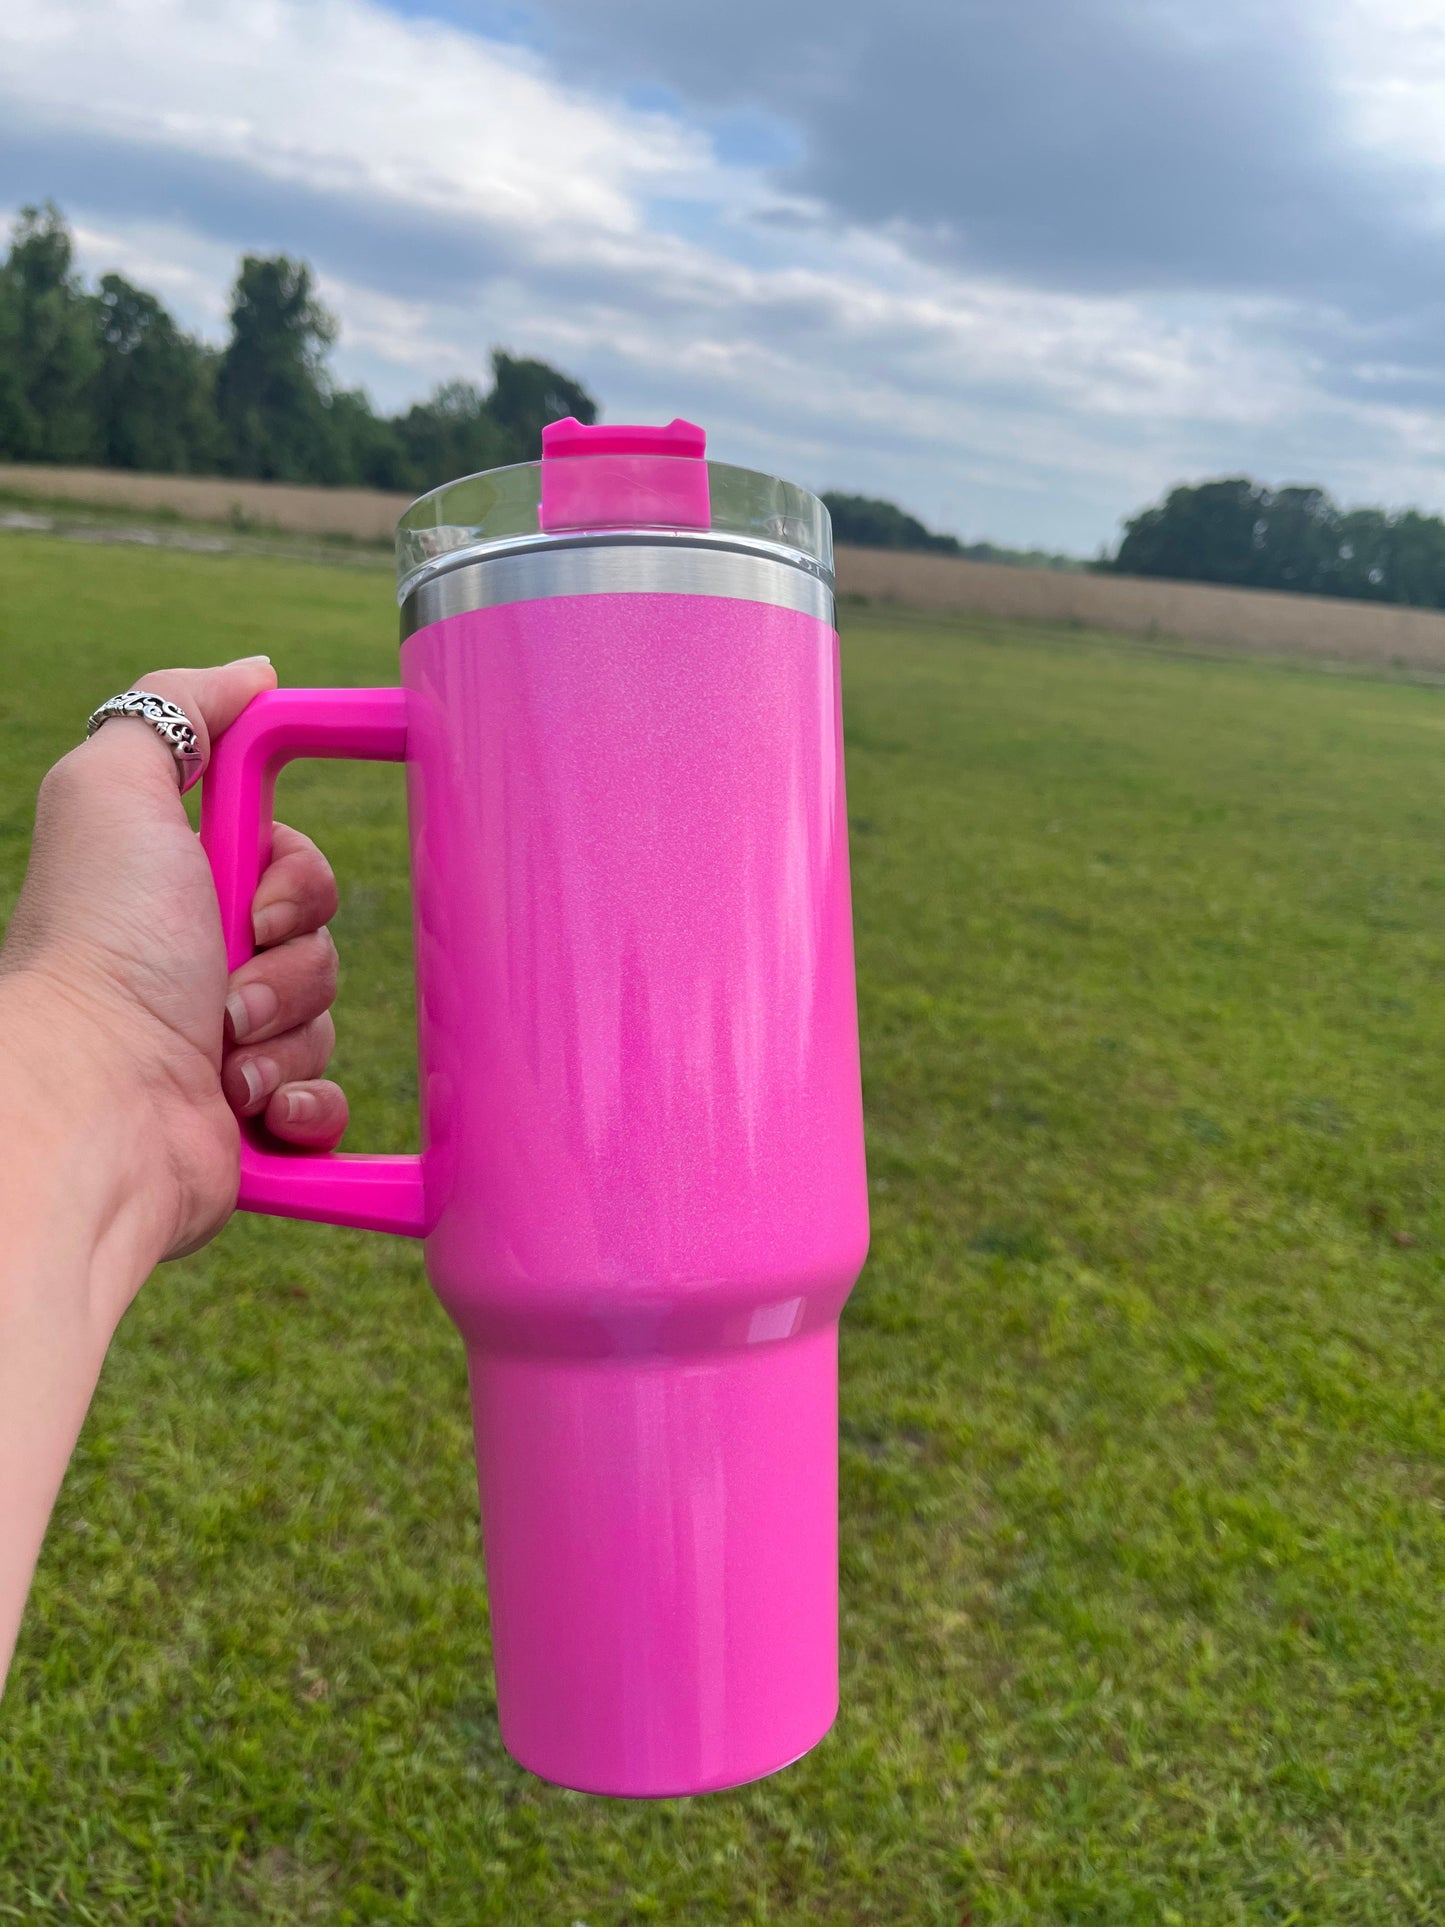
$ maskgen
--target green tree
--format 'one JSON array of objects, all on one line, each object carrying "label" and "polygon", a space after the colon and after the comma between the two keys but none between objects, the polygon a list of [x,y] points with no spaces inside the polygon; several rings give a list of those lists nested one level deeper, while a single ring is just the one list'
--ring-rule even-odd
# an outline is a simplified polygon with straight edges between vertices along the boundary
[{"label": "green tree", "polygon": [[889,500],[826,491],[821,498],[830,513],[835,539],[840,543],[883,549],[927,551],[957,555],[964,553],[956,537],[932,533],[916,518]]},{"label": "green tree", "polygon": [[1445,523],[1439,518],[1408,510],[1390,519],[1389,560],[1386,577],[1389,600],[1421,607],[1445,608]]},{"label": "green tree", "polygon": [[1324,593],[1335,592],[1340,557],[1340,513],[1328,494],[1318,487],[1287,487],[1274,491],[1265,491],[1254,533],[1255,570],[1252,579],[1255,585],[1274,589]]},{"label": "green tree", "polygon": [[231,340],[222,355],[216,381],[216,407],[227,441],[226,466],[234,474],[297,482],[334,478],[336,440],[325,412],[329,389],[325,359],[337,333],[337,323],[316,297],[309,265],[283,256],[267,258],[245,255],[231,298]]},{"label": "green tree", "polygon": [[570,416],[587,425],[596,421],[598,405],[581,385],[540,360],[514,357],[501,349],[492,352],[493,387],[487,403],[488,413],[504,434],[503,461],[522,462],[541,458],[541,429],[552,421]]},{"label": "green tree", "polygon": [[86,462],[99,456],[91,386],[100,360],[92,298],[84,293],[73,270],[73,243],[63,217],[51,202],[41,208],[23,207],[15,225],[10,252],[0,272],[0,454],[19,461]]},{"label": "green tree", "polygon": [[1366,600],[1392,600],[1394,533],[1391,519],[1382,509],[1366,508],[1348,512],[1339,518],[1335,586],[1339,595]]},{"label": "green tree", "polygon": [[101,460],[111,466],[160,472],[207,472],[218,467],[223,445],[213,397],[216,356],[182,331],[156,297],[112,273],[101,278],[96,308],[100,359],[94,385],[96,428]]},{"label": "green tree", "polygon": [[405,488],[408,484],[401,476],[396,424],[376,414],[364,389],[332,389],[322,392],[319,419],[312,452],[314,480],[325,483],[391,489]]},{"label": "green tree", "polygon": [[1230,478],[1172,490],[1162,505],[1146,509],[1126,524],[1124,537],[1112,566],[1120,573],[1246,585],[1256,582],[1259,566],[1255,540],[1269,492],[1246,478]]},{"label": "green tree", "polygon": [[1373,507],[1341,512],[1323,489],[1292,486],[1273,491],[1242,477],[1173,489],[1164,501],[1130,520],[1116,556],[1102,566],[1124,573],[1337,595],[1445,609],[1445,520],[1410,509],[1394,515]]},{"label": "green tree", "polygon": [[496,420],[486,399],[474,385],[461,380],[441,384],[425,402],[419,403],[394,421],[394,431],[398,452],[397,486],[421,493],[451,479],[507,463],[514,458],[510,435]]},{"label": "green tree", "polygon": [[338,328],[318,298],[308,264],[288,257],[244,256],[232,293],[229,343],[219,354],[184,332],[155,295],[110,272],[90,295],[74,273],[72,238],[58,209],[23,209],[0,273],[0,455],[16,460],[99,461],[111,466],[164,471],[221,472],[279,480],[423,490],[462,474],[539,456],[541,427],[567,413],[593,423],[598,407],[583,386],[543,361],[495,350],[489,394],[466,382],[451,381],[395,419],[379,418],[362,389],[342,390],[331,381],[327,358]]}]

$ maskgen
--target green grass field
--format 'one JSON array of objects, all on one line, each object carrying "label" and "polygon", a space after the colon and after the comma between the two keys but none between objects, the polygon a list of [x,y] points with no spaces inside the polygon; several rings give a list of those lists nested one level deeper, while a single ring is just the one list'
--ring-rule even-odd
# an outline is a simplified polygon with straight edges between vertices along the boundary
[{"label": "green grass field", "polygon": [[[1445,1910],[1445,688],[1037,631],[862,613],[844,622],[848,764],[874,1229],[873,1255],[845,1320],[842,1440],[844,1709],[832,1737],[795,1769],[737,1794],[639,1807],[548,1789],[509,1763],[497,1739],[461,1350],[403,1242],[241,1218],[205,1253],[157,1273],[121,1329],[49,1538],[0,1726],[0,1919],[34,1923],[798,1923],[1432,1923]],[[94,547],[0,536],[0,914],[19,888],[35,783],[95,702],[147,667],[269,649],[289,682],[390,681],[395,643],[389,577],[379,569]],[[284,781],[282,809],[327,844],[342,881],[341,1069],[354,1096],[354,1146],[406,1147],[415,1137],[404,828],[397,771],[310,764]]]}]

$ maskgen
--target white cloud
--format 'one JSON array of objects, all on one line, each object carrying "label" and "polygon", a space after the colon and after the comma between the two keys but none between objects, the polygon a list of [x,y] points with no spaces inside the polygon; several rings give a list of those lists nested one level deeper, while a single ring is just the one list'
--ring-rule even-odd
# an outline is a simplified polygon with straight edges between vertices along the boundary
[{"label": "white cloud", "polygon": [[500,224],[578,222],[603,232],[626,232],[637,225],[639,192],[688,192],[709,167],[706,145],[672,119],[600,106],[550,80],[526,50],[492,44],[429,20],[403,20],[364,0],[249,0],[241,7],[218,7],[205,0],[58,0],[57,4],[0,13],[3,87],[31,119],[61,130],[78,126],[173,154],[231,162],[283,181],[350,197],[375,196],[402,209],[470,213]]},{"label": "white cloud", "polygon": [[[277,188],[312,209],[303,239],[268,231],[263,244],[307,251],[344,326],[338,371],[395,407],[443,377],[483,378],[491,342],[545,355],[590,381],[615,415],[695,413],[710,424],[719,454],[846,486],[887,489],[921,514],[977,535],[1093,546],[1122,514],[1183,472],[1249,467],[1276,480],[1283,464],[1345,487],[1348,474],[1409,480],[1424,500],[1437,493],[1438,418],[1370,400],[1327,401],[1305,355],[1282,347],[1285,304],[1225,297],[1130,298],[1041,289],[955,269],[915,233],[831,224],[816,207],[784,199],[756,168],[723,164],[697,126],[562,84],[536,54],[358,0],[258,0],[224,11],[202,0],[57,0],[43,8],[0,12],[0,119],[44,139],[102,141],[149,164],[130,207],[115,191],[68,205],[88,272],[114,267],[160,292],[191,325],[219,338],[237,243],[198,191],[185,217],[157,218],[154,162],[179,183],[202,164],[239,199],[256,183],[263,219],[276,221]],[[1445,38],[1422,3],[1410,30],[1424,47],[1413,84],[1445,104]],[[1362,142],[1390,71],[1356,89]],[[395,267],[397,236],[429,253],[435,273]]]},{"label": "white cloud", "polygon": [[1445,168],[1445,16],[1436,0],[1340,0],[1320,18],[1320,44],[1330,64],[1340,99],[1348,111],[1354,137],[1365,147],[1432,168]]}]

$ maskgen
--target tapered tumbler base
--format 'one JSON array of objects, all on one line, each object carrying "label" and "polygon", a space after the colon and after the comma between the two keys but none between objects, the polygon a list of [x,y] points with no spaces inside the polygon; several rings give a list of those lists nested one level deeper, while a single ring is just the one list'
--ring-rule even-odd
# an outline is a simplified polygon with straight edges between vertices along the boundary
[{"label": "tapered tumbler base", "polygon": [[824,1737],[837,1710],[837,1327],[830,1324],[783,1339],[696,1355],[586,1359],[475,1351],[469,1357],[502,1737],[517,1761],[547,1780],[592,1793],[639,1797],[687,1795],[739,1785],[786,1767]]}]

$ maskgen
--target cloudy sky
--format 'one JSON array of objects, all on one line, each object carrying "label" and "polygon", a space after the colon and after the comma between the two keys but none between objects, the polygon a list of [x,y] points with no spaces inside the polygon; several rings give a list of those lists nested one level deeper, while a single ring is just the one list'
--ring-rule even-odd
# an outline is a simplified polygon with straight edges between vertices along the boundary
[{"label": "cloudy sky", "polygon": [[48,0],[0,10],[0,213],[49,195],[72,218],[87,273],[115,267],[158,291],[188,324],[219,340],[238,253],[286,250],[309,258],[343,327],[336,372],[390,409],[453,375],[484,379],[492,343],[544,356],[585,381],[613,419],[701,419],[715,455],[827,486],[891,495],[936,525],[968,536],[1092,551],[1171,480],[1229,472],[1325,484],[1345,500],[1445,505],[1445,4],[1424,0],[739,0],[721,8],[668,0],[243,0]]}]

